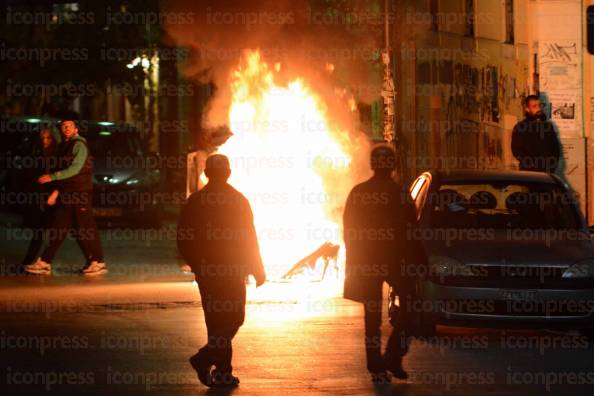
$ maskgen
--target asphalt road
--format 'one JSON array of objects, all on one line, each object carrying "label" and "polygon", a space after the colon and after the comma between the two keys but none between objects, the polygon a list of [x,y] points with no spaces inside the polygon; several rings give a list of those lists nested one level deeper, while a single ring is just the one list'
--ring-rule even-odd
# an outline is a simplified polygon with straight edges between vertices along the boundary
[{"label": "asphalt road", "polygon": [[[93,395],[197,395],[226,393],[209,391],[198,382],[187,360],[205,343],[206,335],[199,297],[191,276],[180,271],[171,226],[158,230],[103,229],[102,234],[110,274],[93,280],[75,274],[82,262],[76,243],[68,240],[56,259],[54,277],[15,276],[15,270],[27,245],[27,240],[12,217],[1,216],[0,221],[0,349],[3,364],[0,368],[0,395],[56,394]],[[365,369],[362,307],[340,298],[337,279],[322,283],[270,283],[257,290],[250,286],[246,322],[234,342],[234,371],[241,379],[241,386],[232,393],[239,395],[579,395],[594,395],[594,344],[579,335],[541,331],[513,331],[440,327],[438,336],[414,340],[404,364],[410,376],[407,382],[396,381],[390,386],[374,387]],[[386,322],[384,334],[390,329]]]},{"label": "asphalt road", "polygon": [[[390,386],[374,387],[366,374],[363,341],[362,308],[358,305],[330,295],[315,297],[329,290],[326,284],[305,285],[273,284],[259,290],[250,288],[247,321],[234,341],[234,371],[242,380],[234,395],[443,395],[594,395],[594,362],[593,345],[577,335],[550,332],[440,328],[436,337],[415,340],[404,363],[411,377],[407,382],[396,381]],[[187,360],[206,340],[202,310],[192,283],[162,283],[136,285],[138,299],[99,305],[100,295],[91,302],[48,306],[43,298],[21,300],[19,304],[4,301],[0,315],[0,345],[4,365],[1,369],[2,394],[15,395],[35,394],[120,395],[162,394],[166,395],[225,394],[209,391],[198,382]],[[96,293],[106,289],[107,285],[94,285]],[[127,290],[128,286],[121,284],[110,288]],[[62,301],[74,301],[65,296]]]}]

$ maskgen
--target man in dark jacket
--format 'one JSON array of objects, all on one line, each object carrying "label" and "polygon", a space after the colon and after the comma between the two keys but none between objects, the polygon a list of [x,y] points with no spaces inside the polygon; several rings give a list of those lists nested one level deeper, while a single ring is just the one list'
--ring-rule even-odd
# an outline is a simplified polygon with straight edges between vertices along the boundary
[{"label": "man in dark jacket", "polygon": [[512,152],[515,158],[519,161],[520,169],[522,170],[554,173],[558,166],[561,152],[560,145],[554,126],[546,117],[542,111],[539,97],[535,95],[531,95],[526,98],[525,105],[526,118],[515,125],[512,134]]},{"label": "man in dark jacket", "polygon": [[384,382],[389,381],[388,369],[396,378],[407,379],[407,374],[402,367],[402,359],[408,348],[408,338],[405,334],[409,321],[404,307],[400,309],[401,314],[387,344],[385,356],[381,357],[382,290],[384,281],[388,283],[396,290],[402,303],[412,295],[414,284],[407,269],[418,257],[422,257],[422,247],[413,241],[406,241],[407,227],[414,227],[416,219],[414,207],[400,185],[395,182],[391,176],[396,164],[396,156],[394,150],[388,146],[384,145],[372,149],[371,164],[374,174],[369,180],[354,187],[347,199],[344,214],[344,236],[346,251],[346,270],[344,286],[344,297],[364,304],[365,326],[365,340],[367,367],[374,382]]},{"label": "man in dark jacket", "polygon": [[78,134],[78,128],[74,120],[65,119],[61,123],[61,131],[63,140],[58,149],[58,171],[40,176],[38,180],[40,184],[55,182],[59,193],[58,203],[54,212],[48,237],[48,246],[36,262],[25,267],[27,272],[35,274],[51,274],[51,263],[59,248],[68,234],[73,231],[86,259],[86,264],[80,272],[85,275],[98,275],[107,273],[107,269],[103,259],[103,252],[100,239],[92,211],[92,165],[86,140]]},{"label": "man in dark jacket", "polygon": [[205,187],[191,195],[181,213],[178,225],[178,248],[182,256],[191,267],[199,287],[208,335],[208,343],[190,358],[190,363],[197,372],[199,380],[204,384],[211,387],[228,386],[237,386],[240,380],[232,375],[232,340],[244,321],[246,297],[246,282],[248,275],[254,275],[258,287],[267,280],[262,263],[250,205],[244,196],[227,183],[231,171],[227,157],[220,155],[212,155],[206,160],[205,174],[210,180]]}]

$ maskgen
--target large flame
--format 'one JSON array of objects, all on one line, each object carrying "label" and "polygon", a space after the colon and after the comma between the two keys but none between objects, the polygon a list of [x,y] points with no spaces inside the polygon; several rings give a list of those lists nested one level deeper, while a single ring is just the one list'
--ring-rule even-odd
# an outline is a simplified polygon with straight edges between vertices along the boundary
[{"label": "large flame", "polygon": [[325,242],[341,244],[341,212],[348,190],[353,184],[348,131],[340,130],[327,114],[327,107],[321,97],[314,92],[304,79],[296,79],[284,85],[277,84],[279,65],[271,68],[262,60],[259,51],[249,51],[242,60],[241,65],[233,73],[231,83],[231,102],[229,110],[229,126],[233,134],[218,151],[230,157],[232,168],[231,184],[245,195],[251,203],[262,256],[269,278],[278,279],[298,261],[318,248]]}]

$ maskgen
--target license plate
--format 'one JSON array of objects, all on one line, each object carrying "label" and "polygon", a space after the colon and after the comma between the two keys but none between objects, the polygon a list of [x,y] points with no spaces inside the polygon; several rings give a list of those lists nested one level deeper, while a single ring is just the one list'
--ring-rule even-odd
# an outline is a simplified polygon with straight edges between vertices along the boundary
[{"label": "license plate", "polygon": [[532,302],[537,301],[537,292],[533,290],[502,290],[502,296],[504,300],[509,301]]},{"label": "license plate", "polygon": [[118,217],[122,216],[122,208],[93,208],[93,212],[94,216],[99,217]]}]

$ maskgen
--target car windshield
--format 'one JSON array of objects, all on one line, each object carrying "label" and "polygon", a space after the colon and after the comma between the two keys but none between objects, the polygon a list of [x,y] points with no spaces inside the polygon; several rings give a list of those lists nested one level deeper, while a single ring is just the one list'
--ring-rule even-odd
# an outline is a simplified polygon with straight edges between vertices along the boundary
[{"label": "car windshield", "polygon": [[133,131],[120,131],[109,128],[93,127],[89,127],[84,136],[88,141],[90,149],[94,157],[98,158],[119,157],[131,157],[143,155],[143,149],[138,134]]},{"label": "car windshield", "polygon": [[431,192],[426,203],[430,206],[432,226],[438,228],[492,228],[496,229],[515,228],[543,229],[580,229],[580,223],[573,196],[557,185],[550,183],[490,183],[455,183],[441,185],[438,191]]}]

